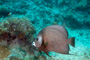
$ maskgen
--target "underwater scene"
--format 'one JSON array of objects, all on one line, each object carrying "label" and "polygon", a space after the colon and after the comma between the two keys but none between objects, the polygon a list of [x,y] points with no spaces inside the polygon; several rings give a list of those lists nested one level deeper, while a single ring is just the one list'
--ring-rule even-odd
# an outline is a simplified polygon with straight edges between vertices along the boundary
[{"label": "underwater scene", "polygon": [[0,0],[0,60],[90,60],[90,0]]}]

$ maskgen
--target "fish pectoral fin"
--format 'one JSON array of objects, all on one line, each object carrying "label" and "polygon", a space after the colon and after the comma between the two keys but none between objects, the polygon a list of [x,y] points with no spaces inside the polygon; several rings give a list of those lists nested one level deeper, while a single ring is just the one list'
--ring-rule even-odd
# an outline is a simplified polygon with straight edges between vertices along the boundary
[{"label": "fish pectoral fin", "polygon": [[44,45],[42,46],[45,46],[49,43],[47,42],[42,44]]}]

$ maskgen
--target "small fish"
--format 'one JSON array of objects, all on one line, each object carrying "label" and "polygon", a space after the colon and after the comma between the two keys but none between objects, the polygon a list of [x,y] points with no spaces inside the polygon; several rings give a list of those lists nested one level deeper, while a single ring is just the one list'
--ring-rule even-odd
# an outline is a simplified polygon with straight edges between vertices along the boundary
[{"label": "small fish", "polygon": [[13,13],[9,12],[8,15],[11,15]]},{"label": "small fish", "polygon": [[64,29],[66,28],[60,25],[51,25],[53,26],[49,26],[41,30],[38,35],[35,42],[32,44],[35,46],[40,50],[46,52],[44,53],[48,54],[48,52],[52,51],[57,52],[63,54],[69,54],[69,44],[73,46],[74,48],[75,44],[75,37],[71,38],[68,39],[68,33],[66,29]]}]

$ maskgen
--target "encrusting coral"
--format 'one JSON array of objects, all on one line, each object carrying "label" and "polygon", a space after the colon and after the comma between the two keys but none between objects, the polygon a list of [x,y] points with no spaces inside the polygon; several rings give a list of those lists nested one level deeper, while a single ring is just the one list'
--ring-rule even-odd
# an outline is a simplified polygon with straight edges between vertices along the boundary
[{"label": "encrusting coral", "polygon": [[3,58],[6,59],[7,59],[7,58],[10,53],[8,48],[1,46],[0,47],[0,59],[4,60],[3,59]]},{"label": "encrusting coral", "polygon": [[35,29],[31,22],[28,18],[24,17],[14,17],[12,16],[1,20],[0,23],[0,46],[2,46],[9,49],[9,50],[13,50],[11,49],[18,47],[23,51],[31,53],[30,54],[34,52],[36,49],[33,45],[32,47],[32,43],[34,39]]}]

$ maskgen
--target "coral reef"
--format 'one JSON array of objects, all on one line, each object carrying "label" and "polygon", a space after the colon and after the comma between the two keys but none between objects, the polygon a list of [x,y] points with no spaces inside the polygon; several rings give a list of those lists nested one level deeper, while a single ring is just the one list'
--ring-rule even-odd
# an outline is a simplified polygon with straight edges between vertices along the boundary
[{"label": "coral reef", "polygon": [[[32,24],[30,20],[28,18],[24,17],[21,18],[19,17],[12,16],[1,20],[3,22],[0,22],[0,46],[6,47],[7,48],[12,52],[13,49],[17,50],[17,48],[22,51],[26,53],[27,52],[31,54],[32,52],[34,54],[36,48],[33,46],[32,47],[32,43],[34,40],[35,29]],[[18,51],[17,55],[19,53]]]},{"label": "coral reef", "polygon": [[6,59],[7,59],[8,55],[10,54],[9,49],[3,46],[0,46],[0,59],[3,59],[1,60]]},{"label": "coral reef", "polygon": [[[11,52],[9,56],[10,60],[16,59],[19,60],[25,60],[44,59],[43,54],[47,60],[66,60],[90,60],[90,0],[0,0],[0,46],[4,47],[2,48],[7,50],[4,50],[8,52],[8,49],[9,49],[10,53]],[[52,24],[57,24],[65,26],[69,33],[69,36],[72,37],[76,37],[75,44],[76,47],[75,48],[69,47],[71,48],[70,53],[74,55],[64,55],[53,52],[50,55],[52,56],[51,59],[46,56],[45,53],[40,54],[37,50],[39,50],[31,45],[34,40],[34,36],[35,37],[37,36],[32,34],[39,34],[37,33],[42,29],[47,26],[54,25]],[[11,14],[16,16],[7,15],[8,13],[13,13]],[[31,53],[29,52],[34,52],[35,56]],[[35,28],[37,32],[35,33]],[[33,22],[32,23],[32,24],[29,23]],[[7,56],[6,54],[5,56]],[[27,17],[24,17],[25,16]]]},{"label": "coral reef", "polygon": [[[43,27],[44,26],[50,25],[54,23],[55,24],[63,24],[61,25],[65,24],[65,25],[70,27],[71,28],[76,29],[76,26],[79,30],[79,28],[83,28],[83,26],[87,27],[88,29],[90,25],[89,17],[90,19],[90,1],[88,0],[78,0],[72,1],[74,0],[70,1],[72,0],[48,0],[50,1],[46,0],[39,0],[41,1],[36,0],[32,1],[34,0],[26,0],[28,1],[23,0],[17,1],[19,0],[1,0],[2,6],[1,8],[0,6],[0,9],[3,7],[7,7],[6,11],[8,12],[9,10],[12,14],[19,15],[25,15],[31,19],[32,22],[33,20],[33,23],[37,25],[37,24],[39,25],[40,23]],[[74,20],[76,22],[71,21]],[[70,20],[70,23],[67,23],[69,22]],[[2,11],[4,10],[0,10],[1,11]],[[69,20],[66,19],[68,18]],[[67,21],[68,21],[68,22],[64,22]],[[3,13],[5,12],[1,12]],[[28,3],[29,2],[31,3]],[[51,20],[53,21],[50,21]],[[86,21],[88,22],[85,22]],[[73,24],[70,24],[71,23]]]}]

